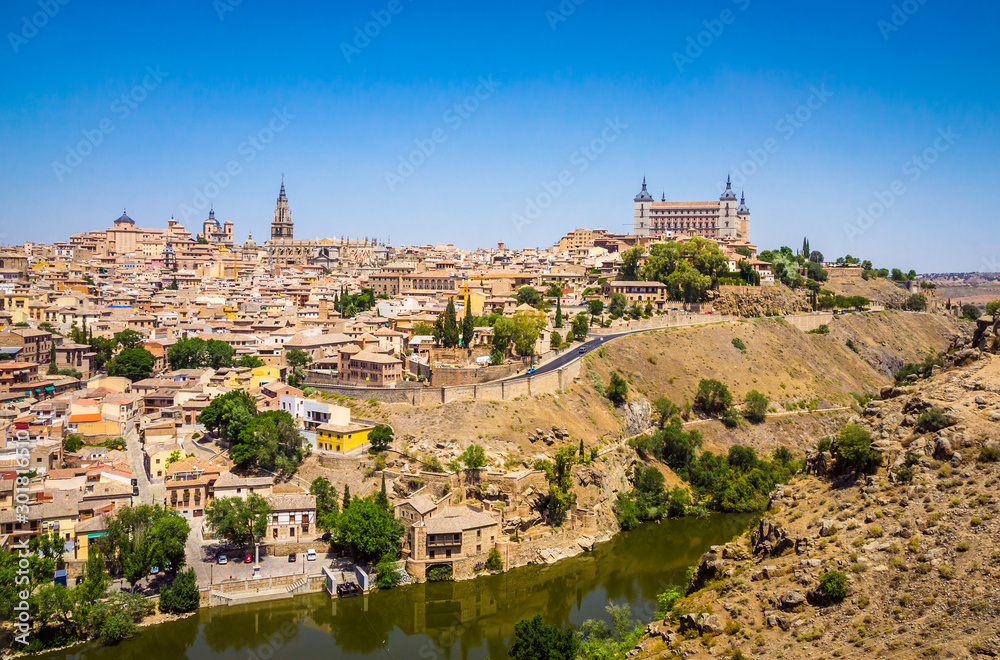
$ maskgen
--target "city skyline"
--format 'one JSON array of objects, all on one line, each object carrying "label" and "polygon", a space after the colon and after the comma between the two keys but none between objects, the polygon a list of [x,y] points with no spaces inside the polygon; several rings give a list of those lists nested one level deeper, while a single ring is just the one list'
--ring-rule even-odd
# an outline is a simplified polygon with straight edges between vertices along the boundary
[{"label": "city skyline", "polygon": [[[237,240],[265,238],[283,172],[299,237],[374,236],[401,244],[452,243],[460,247],[547,247],[578,226],[626,232],[631,225],[631,202],[645,174],[653,197],[681,201],[717,198],[728,172],[755,212],[754,242],[764,249],[809,238],[829,259],[848,253],[925,272],[990,270],[1000,249],[996,239],[968,240],[997,218],[982,196],[996,177],[995,91],[984,85],[995,48],[984,34],[996,7],[977,8],[982,18],[966,25],[953,8],[918,2],[900,5],[852,2],[829,9],[764,7],[744,0],[701,7],[608,7],[595,2],[545,3],[498,12],[455,5],[430,9],[409,1],[330,9],[301,2],[276,13],[244,3],[182,2],[166,10],[123,6],[100,18],[69,2],[31,31],[38,2],[14,2],[4,12],[8,82],[3,93],[3,244],[66,239],[71,233],[106,228],[124,206],[144,226],[163,227],[171,216],[195,231],[213,204],[219,218],[235,222]],[[638,27],[656,22],[656,39],[630,39]],[[254,48],[252,37],[270,33],[278,47]],[[181,33],[198,49],[179,48]]]}]

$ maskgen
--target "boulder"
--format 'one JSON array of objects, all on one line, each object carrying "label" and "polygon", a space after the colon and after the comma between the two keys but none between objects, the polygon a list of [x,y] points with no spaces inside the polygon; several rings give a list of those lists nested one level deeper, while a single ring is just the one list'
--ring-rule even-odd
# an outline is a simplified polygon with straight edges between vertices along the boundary
[{"label": "boulder", "polygon": [[940,436],[935,441],[933,452],[933,457],[939,460],[947,460],[952,456],[953,452],[951,443],[947,438]]},{"label": "boulder", "polygon": [[806,602],[806,595],[801,592],[796,590],[792,590],[787,592],[780,597],[780,605],[785,611],[794,609]]},{"label": "boulder", "polygon": [[837,530],[837,525],[835,520],[830,519],[826,519],[821,521],[820,526],[820,537],[827,537],[831,536],[835,534]]}]

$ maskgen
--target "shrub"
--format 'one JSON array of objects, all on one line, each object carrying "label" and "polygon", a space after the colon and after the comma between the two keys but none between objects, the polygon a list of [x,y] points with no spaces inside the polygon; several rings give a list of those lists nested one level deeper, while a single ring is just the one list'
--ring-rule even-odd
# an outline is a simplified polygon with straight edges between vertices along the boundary
[{"label": "shrub", "polygon": [[914,475],[913,468],[905,466],[896,471],[896,476],[899,481],[903,483],[908,483],[912,481]]},{"label": "shrub", "polygon": [[862,473],[868,471],[879,458],[879,454],[871,449],[871,433],[862,426],[857,424],[852,424],[844,427],[840,432],[837,447],[837,455],[842,460],[856,473]]},{"label": "shrub", "polygon": [[858,348],[850,338],[846,342],[846,346],[851,350],[857,354],[860,352]]},{"label": "shrub", "polygon": [[830,332],[830,327],[826,324],[822,324],[817,328],[813,330],[808,331],[807,334],[824,335],[828,335]]},{"label": "shrub", "polygon": [[744,416],[750,421],[754,423],[760,423],[766,420],[769,401],[766,396],[756,390],[752,390],[746,394],[744,401]]},{"label": "shrub", "polygon": [[502,570],[503,566],[502,558],[499,552],[496,548],[492,548],[489,553],[486,563],[487,570],[492,571],[498,571]]},{"label": "shrub", "polygon": [[398,585],[401,579],[396,563],[391,554],[386,554],[379,562],[376,567],[377,578],[376,585],[379,589],[390,589]]},{"label": "shrub", "polygon": [[1000,448],[995,447],[983,446],[980,451],[978,458],[978,462],[985,463],[1000,462]]},{"label": "shrub", "polygon": [[718,414],[732,406],[733,402],[733,398],[727,386],[719,381],[714,379],[702,379],[699,384],[693,403],[707,414]]},{"label": "shrub", "polygon": [[196,576],[193,569],[189,569],[178,575],[171,584],[162,588],[160,592],[159,608],[162,613],[183,613],[193,611],[199,607],[200,596]]},{"label": "shrub", "polygon": [[623,404],[628,398],[628,385],[624,378],[614,371],[611,375],[609,385],[605,390],[605,394],[614,405],[619,406]]},{"label": "shrub", "polygon": [[738,428],[741,418],[739,412],[733,407],[729,407],[722,412],[720,419],[724,426],[730,429]]},{"label": "shrub", "polygon": [[834,602],[841,602],[847,595],[847,578],[846,574],[840,571],[828,571],[820,577],[820,584],[825,595]]},{"label": "shrub", "polygon": [[429,582],[446,581],[452,580],[453,576],[453,570],[451,565],[438,565],[427,570],[426,577]]},{"label": "shrub", "polygon": [[741,625],[737,622],[731,619],[726,622],[725,628],[725,633],[730,636],[735,635],[739,633],[741,629]]},{"label": "shrub", "polygon": [[936,432],[951,425],[943,409],[935,407],[922,412],[917,421],[916,428],[924,432]]},{"label": "shrub", "polygon": [[732,345],[738,349],[745,354],[747,352],[747,348],[745,344],[741,339],[737,338],[732,338]]}]

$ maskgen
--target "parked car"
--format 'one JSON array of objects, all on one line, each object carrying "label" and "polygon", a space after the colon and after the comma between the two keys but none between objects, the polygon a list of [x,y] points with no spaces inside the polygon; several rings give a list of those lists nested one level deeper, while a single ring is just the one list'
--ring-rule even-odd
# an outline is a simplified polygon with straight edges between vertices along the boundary
[{"label": "parked car", "polygon": [[253,558],[251,554],[247,552],[244,558],[244,563],[248,564],[253,562]]},{"label": "parked car", "polygon": [[153,566],[150,570],[150,574],[153,575],[157,574],[161,571],[160,570],[158,566]]},{"label": "parked car", "polygon": [[288,556],[288,562],[292,563],[296,562],[297,557],[296,553],[290,553]]},{"label": "parked car", "polygon": [[316,553],[315,549],[309,548],[306,553],[306,557],[307,561],[315,561],[317,556]]},{"label": "parked car", "polygon": [[224,565],[228,564],[228,559],[226,555],[220,553],[218,556],[217,561],[218,565]]},{"label": "parked car", "polygon": [[137,497],[140,495],[138,486],[133,486],[133,490],[132,495],[133,497]]}]

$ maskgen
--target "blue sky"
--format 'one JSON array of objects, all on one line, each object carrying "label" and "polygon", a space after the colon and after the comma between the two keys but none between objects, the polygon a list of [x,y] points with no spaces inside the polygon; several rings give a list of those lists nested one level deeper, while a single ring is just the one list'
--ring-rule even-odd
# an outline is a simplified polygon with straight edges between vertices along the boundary
[{"label": "blue sky", "polygon": [[342,3],[181,0],[167,4],[108,2],[98,7],[80,0],[12,1],[0,9],[0,48],[0,242],[53,241],[75,232],[108,227],[125,206],[141,226],[163,226],[172,215],[196,232],[212,203],[219,219],[235,221],[238,238],[266,239],[283,172],[297,237],[372,236],[401,243],[452,242],[460,246],[548,246],[578,226],[626,231],[631,224],[631,202],[645,174],[653,194],[675,200],[715,199],[728,172],[752,209],[751,239],[763,248],[800,244],[804,235],[829,258],[849,253],[883,264],[932,272],[1000,269],[997,205],[989,201],[998,177],[997,5],[973,2],[846,0],[832,4],[735,0],[616,4],[600,0],[465,3],[388,0]]}]

